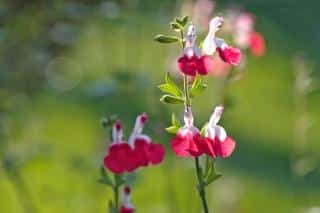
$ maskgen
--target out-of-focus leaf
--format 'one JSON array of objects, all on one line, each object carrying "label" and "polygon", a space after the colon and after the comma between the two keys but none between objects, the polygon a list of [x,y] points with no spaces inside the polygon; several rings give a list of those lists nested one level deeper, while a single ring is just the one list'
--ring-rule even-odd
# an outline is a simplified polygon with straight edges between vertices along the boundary
[{"label": "out-of-focus leaf", "polygon": [[178,126],[172,126],[168,127],[165,129],[168,133],[175,134],[178,132],[179,128]]},{"label": "out-of-focus leaf", "polygon": [[203,126],[200,131],[200,135],[204,136],[206,130],[208,125],[208,122],[206,122]]},{"label": "out-of-focus leaf", "polygon": [[172,112],[171,121],[172,125],[179,127],[181,126],[180,123],[176,118],[175,114],[173,113]]},{"label": "out-of-focus leaf", "polygon": [[172,29],[178,32],[182,31],[183,29],[183,25],[182,27],[179,23],[175,22],[171,22],[170,25]]},{"label": "out-of-focus leaf", "polygon": [[174,81],[170,75],[169,72],[167,72],[165,78],[166,84],[170,85],[178,94],[178,96],[182,96],[183,93]]},{"label": "out-of-focus leaf", "polygon": [[163,92],[171,94],[175,96],[181,97],[181,93],[179,89],[171,84],[165,83],[167,84],[162,84],[157,87]]},{"label": "out-of-focus leaf", "polygon": [[105,117],[101,119],[101,125],[106,128],[107,127],[112,126],[117,119],[117,115],[110,115],[112,116]]},{"label": "out-of-focus leaf", "polygon": [[104,167],[105,166],[101,166],[100,171],[101,176],[99,180],[98,181],[103,184],[108,185],[112,187],[113,187],[113,183],[107,172]]},{"label": "out-of-focus leaf", "polygon": [[199,94],[207,88],[207,85],[204,83],[203,82],[201,76],[197,75],[191,87],[190,93],[191,97],[194,97]]},{"label": "out-of-focus leaf", "polygon": [[158,35],[154,37],[154,40],[161,43],[172,43],[180,41],[180,39],[179,38],[175,36],[162,35]]},{"label": "out-of-focus leaf", "polygon": [[182,104],[184,103],[184,99],[183,99],[179,97],[168,95],[163,95],[160,99],[161,102],[169,104]]},{"label": "out-of-focus leaf", "polygon": [[207,169],[209,170],[205,172],[205,178],[204,176],[205,181],[204,182],[205,186],[207,186],[211,184],[213,182],[218,179],[223,175],[221,174],[216,172],[215,165],[214,166],[214,161],[209,159],[210,160],[206,162],[210,165],[206,165],[206,169]]},{"label": "out-of-focus leaf", "polygon": [[183,27],[185,27],[188,21],[188,16],[184,16],[181,18],[176,18],[175,21],[181,25]]}]

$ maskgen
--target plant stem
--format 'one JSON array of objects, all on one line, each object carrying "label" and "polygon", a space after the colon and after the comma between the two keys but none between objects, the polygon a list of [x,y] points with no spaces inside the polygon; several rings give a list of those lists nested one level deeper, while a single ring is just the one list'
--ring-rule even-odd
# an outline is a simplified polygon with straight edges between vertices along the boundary
[{"label": "plant stem", "polygon": [[200,197],[202,202],[203,208],[205,213],[209,213],[208,207],[206,199],[205,188],[205,186],[202,179],[201,170],[199,162],[199,158],[197,157],[195,157],[195,162],[197,177],[199,185],[198,184],[198,189]]},{"label": "plant stem", "polygon": [[117,176],[115,173],[115,184],[113,188],[114,194],[114,206],[117,211],[118,211],[119,205],[119,186],[117,182],[118,177]]},{"label": "plant stem", "polygon": [[[202,173],[201,175],[201,170],[198,157],[195,157],[195,164],[197,177],[199,185],[198,184],[198,189],[200,197],[202,202],[203,208],[205,213],[209,213],[208,207],[206,199],[205,190],[205,186],[203,180]],[[191,105],[191,101],[189,93],[188,82],[188,76],[184,74],[183,76],[183,80],[185,99],[185,110],[186,112],[190,112]],[[181,43],[182,49],[185,49],[184,34],[182,30],[180,32],[181,39]]]}]

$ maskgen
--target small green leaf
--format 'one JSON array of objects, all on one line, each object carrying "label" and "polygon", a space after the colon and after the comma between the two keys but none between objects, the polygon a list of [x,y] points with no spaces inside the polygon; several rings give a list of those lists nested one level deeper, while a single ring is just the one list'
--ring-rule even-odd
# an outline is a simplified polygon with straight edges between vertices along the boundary
[{"label": "small green leaf", "polygon": [[104,167],[105,166],[101,166],[100,171],[101,176],[99,180],[98,181],[103,184],[111,186],[113,186],[113,183],[107,172]]},{"label": "small green leaf", "polygon": [[221,177],[223,175],[218,173],[217,173],[215,168],[214,161],[210,161],[209,164],[210,162],[209,168],[209,172],[206,178],[205,183],[206,186],[210,184]]},{"label": "small green leaf", "polygon": [[183,16],[181,20],[183,22],[179,24],[183,25],[181,26],[185,26],[187,24],[188,20],[188,16]]},{"label": "small green leaf", "polygon": [[119,175],[115,175],[115,183],[117,187],[118,187],[124,184],[125,182],[125,180],[123,176]]},{"label": "small green leaf", "polygon": [[207,128],[208,124],[208,122],[206,122],[203,126],[200,131],[200,135],[203,136],[205,135],[205,132]]},{"label": "small green leaf", "polygon": [[202,77],[198,75],[197,75],[191,87],[190,93],[191,97],[194,97],[199,94],[207,88],[207,86],[204,82],[203,84]]},{"label": "small green leaf", "polygon": [[179,97],[168,95],[163,95],[160,99],[161,102],[169,104],[179,104],[184,103],[184,99]]},{"label": "small green leaf", "polygon": [[188,16],[185,16],[181,18],[176,18],[175,21],[181,25],[183,27],[185,27],[188,21]]},{"label": "small green leaf", "polygon": [[169,126],[171,127],[167,127],[165,130],[169,133],[176,134],[178,132],[179,128],[178,126]]},{"label": "small green leaf", "polygon": [[182,27],[179,23],[175,22],[171,22],[170,25],[172,29],[178,32],[182,31],[183,29],[183,25]]},{"label": "small green leaf", "polygon": [[178,97],[181,97],[181,91],[175,86],[171,84],[165,83],[167,84],[162,84],[157,87],[163,92],[171,94]]},{"label": "small green leaf", "polygon": [[162,35],[158,35],[154,37],[154,40],[161,43],[172,43],[180,41],[180,39],[179,38],[175,36]]},{"label": "small green leaf", "polygon": [[175,126],[180,127],[181,126],[179,121],[176,119],[176,117],[174,113],[172,113],[171,120],[172,125]]},{"label": "small green leaf", "polygon": [[174,88],[175,91],[179,92],[179,95],[177,96],[182,96],[183,93],[174,81],[172,77],[170,76],[169,72],[167,72],[165,78],[166,83],[168,84],[173,88]]}]

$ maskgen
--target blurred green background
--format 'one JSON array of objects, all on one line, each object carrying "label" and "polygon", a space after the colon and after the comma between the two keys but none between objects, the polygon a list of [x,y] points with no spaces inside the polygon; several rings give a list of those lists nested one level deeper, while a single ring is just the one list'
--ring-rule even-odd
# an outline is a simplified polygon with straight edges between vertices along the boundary
[{"label": "blurred green background", "polygon": [[[182,107],[165,106],[159,102],[160,93],[155,86],[163,82],[165,72],[171,69],[171,63],[179,53],[179,49],[172,46],[159,45],[151,40],[155,34],[169,32],[168,22],[180,13],[181,6],[186,1],[178,0],[129,0],[107,1],[90,0],[74,1],[53,0],[41,1],[12,0],[0,2],[0,156],[1,160],[0,181],[0,213],[45,212],[84,212],[107,212],[108,200],[112,198],[112,191],[97,182],[102,158],[106,151],[108,134],[101,126],[99,122],[103,116],[116,114],[123,120],[126,136],[130,133],[136,115],[145,111],[151,116],[145,132],[168,148],[166,159],[160,166],[140,170],[133,186],[133,202],[139,212],[202,212],[195,186],[196,180],[192,159],[177,159],[168,147],[170,136],[163,129],[170,123],[170,111],[182,117]],[[237,1],[219,0],[216,6],[217,13],[235,3],[256,16],[256,29],[264,34],[267,44],[267,54],[261,58],[248,57],[244,77],[228,86],[228,106],[222,122],[229,133],[237,142],[237,149],[230,159],[218,160],[218,169],[225,175],[208,188],[208,203],[214,212],[235,213],[277,212],[286,213],[297,212],[320,213],[319,135],[320,121],[320,96],[317,91],[319,72],[318,58],[320,45],[319,4],[316,0],[303,2],[296,0],[271,0],[267,1],[249,0]],[[196,122],[200,126],[208,119],[216,102],[218,82],[212,75],[206,78],[209,88],[193,101]],[[297,63],[303,64],[307,89],[302,94],[295,92],[297,87]],[[298,54],[305,59],[295,63]]]}]

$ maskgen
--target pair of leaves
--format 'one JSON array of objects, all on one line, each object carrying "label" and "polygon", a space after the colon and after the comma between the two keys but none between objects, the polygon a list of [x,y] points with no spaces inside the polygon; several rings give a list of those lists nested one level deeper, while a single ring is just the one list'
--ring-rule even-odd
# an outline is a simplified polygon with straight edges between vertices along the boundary
[{"label": "pair of leaves", "polygon": [[119,175],[115,175],[115,178],[113,182],[111,178],[105,169],[104,166],[101,166],[100,171],[100,176],[101,176],[98,182],[102,184],[107,185],[113,188],[116,188],[124,184],[125,182],[123,176]]},{"label": "pair of leaves", "polygon": [[202,92],[207,88],[207,84],[204,83],[202,77],[199,75],[197,75],[193,82],[192,87],[191,85],[190,96],[193,97],[194,97]]},{"label": "pair of leaves", "polygon": [[[175,20],[171,22],[170,23],[171,28],[175,31],[178,32],[183,32],[186,25],[188,21],[188,16],[185,16],[181,18],[175,18]],[[160,43],[171,43],[180,42],[181,40],[178,36],[164,35],[160,34],[156,36],[155,35],[154,40]]]},{"label": "pair of leaves", "polygon": [[169,133],[176,134],[181,126],[180,122],[176,119],[174,112],[171,117],[171,126],[167,127],[166,130]]},{"label": "pair of leaves", "polygon": [[208,186],[209,185],[213,182],[218,179],[223,175],[221,174],[216,171],[215,164],[213,159],[207,156],[206,157],[206,166],[205,171],[203,175],[203,182],[204,186]]},{"label": "pair of leaves", "polygon": [[180,104],[184,103],[184,100],[183,93],[175,83],[167,71],[166,76],[166,83],[164,84],[159,85],[158,87],[162,92],[169,93],[164,95],[160,98],[160,100],[161,102],[169,104]]},{"label": "pair of leaves", "polygon": [[170,22],[170,25],[173,30],[177,32],[183,31],[188,21],[188,16],[185,16],[181,18],[176,17],[174,21]]}]

